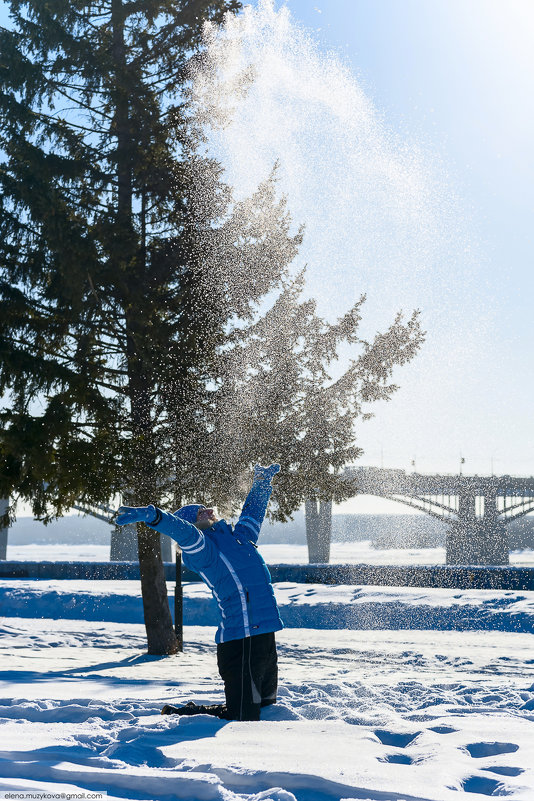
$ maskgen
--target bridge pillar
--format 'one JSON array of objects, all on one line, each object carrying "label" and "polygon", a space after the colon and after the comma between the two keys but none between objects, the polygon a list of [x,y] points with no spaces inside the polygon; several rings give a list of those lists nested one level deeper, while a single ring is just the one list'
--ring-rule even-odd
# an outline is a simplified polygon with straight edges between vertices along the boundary
[{"label": "bridge pillar", "polygon": [[494,565],[509,565],[509,547],[508,534],[505,523],[498,511],[497,504],[497,497],[496,493],[488,493],[484,495],[484,514],[482,521],[484,532],[483,540],[484,552],[482,556],[486,560],[481,564]]},{"label": "bridge pillar", "polygon": [[9,507],[9,498],[0,498],[0,560],[6,560],[7,556],[7,544],[9,527],[6,525],[2,525],[1,518],[6,515]]},{"label": "bridge pillar", "polygon": [[[110,546],[110,561],[139,561],[138,546],[137,528],[136,524],[128,524],[123,526],[114,526],[111,533]],[[167,535],[159,535],[160,545],[162,558],[164,562],[170,562],[174,560],[172,541]],[[121,505],[130,506],[136,506],[135,497],[129,492],[124,492],[122,496],[122,501]]]},{"label": "bridge pillar", "polygon": [[310,564],[323,563],[329,563],[330,557],[331,532],[332,516],[332,501],[319,501],[314,498],[305,501],[305,511],[306,533],[308,547],[309,561]]},{"label": "bridge pillar", "polygon": [[128,524],[123,526],[114,526],[111,533],[110,554],[110,561],[138,561],[138,550],[137,531],[136,524]]},{"label": "bridge pillar", "polygon": [[[137,529],[135,524],[129,524],[121,527],[117,526],[112,529],[110,548],[110,561],[138,561],[138,548]],[[167,535],[160,535],[160,543],[163,562],[170,562],[174,560],[172,546],[172,541]]]},{"label": "bridge pillar", "polygon": [[496,494],[490,493],[484,495],[484,515],[476,518],[475,496],[464,492],[460,492],[458,514],[458,519],[450,524],[446,539],[446,563],[450,565],[509,565],[508,539],[504,521],[498,515]]},{"label": "bridge pillar", "polygon": [[162,558],[163,562],[175,562],[173,551],[173,540],[169,537],[165,535],[161,534],[160,537],[160,542]]}]

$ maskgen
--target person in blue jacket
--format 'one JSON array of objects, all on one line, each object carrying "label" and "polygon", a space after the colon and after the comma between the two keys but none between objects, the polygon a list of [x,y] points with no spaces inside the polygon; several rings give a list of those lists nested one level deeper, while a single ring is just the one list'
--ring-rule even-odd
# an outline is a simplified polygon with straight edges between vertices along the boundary
[{"label": "person in blue jacket", "polygon": [[257,541],[272,490],[271,479],[281,469],[277,463],[268,467],[255,466],[253,483],[235,527],[218,518],[213,509],[200,504],[189,504],[170,514],[152,505],[145,507],[120,507],[115,521],[119,525],[142,521],[155,530],[174,539],[181,548],[184,565],[198,573],[210,589],[219,607],[220,621],[216,634],[218,670],[224,683],[226,703],[207,706],[190,702],[183,707],[163,706],[162,714],[191,715],[205,713],[232,720],[260,720],[260,708],[276,702],[278,677],[275,632],[283,628],[267,566],[257,549]]}]

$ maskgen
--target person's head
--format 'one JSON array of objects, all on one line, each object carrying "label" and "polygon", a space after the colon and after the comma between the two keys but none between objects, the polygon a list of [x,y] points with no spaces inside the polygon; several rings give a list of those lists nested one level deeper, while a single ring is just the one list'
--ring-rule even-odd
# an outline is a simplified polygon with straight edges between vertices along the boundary
[{"label": "person's head", "polygon": [[195,526],[200,530],[204,530],[209,528],[219,520],[214,508],[210,507],[204,507],[198,510]]},{"label": "person's head", "polygon": [[217,522],[219,518],[212,507],[207,507],[201,504],[189,504],[176,511],[175,515],[186,521],[191,523],[201,530],[209,529],[213,524]]}]

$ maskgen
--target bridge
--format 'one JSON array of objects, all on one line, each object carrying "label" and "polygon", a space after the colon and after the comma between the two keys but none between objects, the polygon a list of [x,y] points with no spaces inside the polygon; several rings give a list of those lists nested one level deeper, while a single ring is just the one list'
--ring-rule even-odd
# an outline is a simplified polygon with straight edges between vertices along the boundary
[{"label": "bridge", "polygon": [[359,493],[372,495],[389,499],[426,513],[448,524],[446,543],[447,565],[504,565],[509,563],[508,541],[506,525],[534,510],[534,479],[508,476],[478,476],[407,473],[403,470],[385,469],[369,467],[355,467],[345,469],[345,475],[356,480]]},{"label": "bridge", "polygon": [[[506,565],[510,563],[506,525],[534,510],[534,477],[524,478],[508,476],[477,476],[407,473],[403,470],[368,467],[347,467],[344,476],[355,480],[358,494],[372,495],[401,503],[447,523],[446,548],[446,561],[448,565]],[[330,550],[332,503],[311,499],[305,503],[306,525],[310,563],[328,563]],[[137,560],[137,540],[135,526],[126,526],[119,530],[114,526],[111,539],[111,561]],[[79,503],[73,508],[112,524],[114,510],[106,505],[90,507]],[[162,536],[162,553],[167,561],[171,560],[171,540]],[[0,559],[6,559],[7,529],[0,533]],[[7,509],[7,501],[2,499],[0,513]]]}]

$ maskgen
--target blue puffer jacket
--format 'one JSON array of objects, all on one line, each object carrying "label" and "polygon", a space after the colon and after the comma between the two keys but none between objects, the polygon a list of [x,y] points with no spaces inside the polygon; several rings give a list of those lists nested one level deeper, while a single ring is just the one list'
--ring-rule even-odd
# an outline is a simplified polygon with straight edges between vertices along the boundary
[{"label": "blue puffer jacket", "polygon": [[221,620],[214,640],[219,643],[279,630],[283,627],[274,594],[269,571],[257,549],[256,544],[272,489],[269,481],[254,481],[237,523],[234,528],[224,520],[219,521],[203,532],[193,525],[159,509],[151,527],[175,540],[181,548],[184,565],[198,573],[211,590],[220,610]]}]

